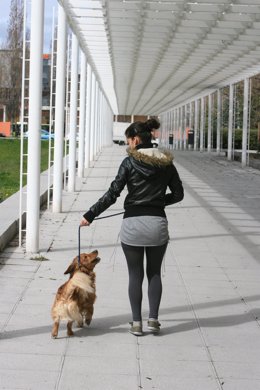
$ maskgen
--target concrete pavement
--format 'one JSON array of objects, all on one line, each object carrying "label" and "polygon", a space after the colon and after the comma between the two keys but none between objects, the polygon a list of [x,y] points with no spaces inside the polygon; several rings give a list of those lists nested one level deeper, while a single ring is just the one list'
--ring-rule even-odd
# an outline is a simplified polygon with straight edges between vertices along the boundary
[{"label": "concrete pavement", "polygon": [[[0,275],[1,294],[0,299],[0,389],[119,390],[170,390],[260,390],[260,271],[260,172],[251,168],[241,169],[238,163],[228,163],[221,157],[191,152],[175,152],[175,161],[185,188],[185,199],[181,203],[167,208],[170,234],[170,243],[167,251],[163,273],[163,294],[160,315],[162,327],[161,334],[157,336],[149,334],[145,328],[148,311],[146,280],[144,286],[143,318],[145,335],[138,338],[128,333],[128,323],[131,319],[127,291],[127,268],[118,237],[122,216],[93,222],[90,227],[81,229],[81,252],[96,249],[100,251],[101,263],[96,266],[97,284],[97,298],[93,320],[89,328],[76,329],[74,338],[66,338],[65,323],[61,326],[58,339],[52,341],[50,311],[57,288],[67,279],[63,273],[72,259],[77,255],[77,228],[83,212],[102,195],[115,175],[120,162],[125,155],[125,147],[115,145],[102,151],[93,168],[88,170],[86,179],[77,180],[77,192],[64,194],[63,213],[53,214],[47,210],[42,210],[40,227],[41,249],[40,256],[25,254],[15,240],[0,255],[1,266]],[[125,191],[115,204],[104,215],[122,210]]]}]

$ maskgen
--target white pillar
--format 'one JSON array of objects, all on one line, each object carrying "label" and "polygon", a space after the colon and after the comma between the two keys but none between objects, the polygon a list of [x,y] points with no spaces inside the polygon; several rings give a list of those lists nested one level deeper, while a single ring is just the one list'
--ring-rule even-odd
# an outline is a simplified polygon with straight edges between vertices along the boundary
[{"label": "white pillar", "polygon": [[86,123],[85,144],[85,168],[89,168],[90,164],[90,141],[91,121],[91,98],[92,78],[92,70],[88,62],[87,67],[87,90],[86,111]]},{"label": "white pillar", "polygon": [[195,114],[194,131],[194,150],[197,150],[198,133],[198,112],[199,106],[198,104],[199,102],[197,98],[195,101]]},{"label": "white pillar", "polygon": [[176,111],[176,136],[177,134],[176,141],[176,148],[178,151],[179,147],[179,139],[180,135],[179,126],[179,108],[177,108]]},{"label": "white pillar", "polygon": [[248,112],[249,92],[249,80],[247,77],[244,81],[244,91],[243,110],[243,123],[242,142],[242,157],[241,161],[242,163],[242,167],[245,167],[247,164],[247,149],[248,129]]},{"label": "white pillar", "polygon": [[184,108],[182,105],[180,108],[180,149],[183,150],[183,146],[184,142],[183,143],[184,133]]},{"label": "white pillar", "polygon": [[227,154],[228,160],[231,160],[232,158],[232,143],[233,125],[233,113],[234,101],[233,103],[234,95],[234,84],[230,84],[229,91],[229,115],[228,134],[228,156]]},{"label": "white pillar", "polygon": [[211,151],[211,147],[212,129],[212,94],[209,94],[208,97],[208,128],[207,145],[207,151],[209,152]]},{"label": "white pillar", "polygon": [[99,104],[99,88],[97,80],[96,79],[95,86],[95,119],[94,136],[94,159],[96,158],[97,154],[97,147],[98,131],[98,127],[99,123],[98,122]]},{"label": "white pillar", "polygon": [[190,101],[189,106],[189,119],[188,126],[190,130],[192,127],[192,115],[193,117],[192,110],[192,104]]},{"label": "white pillar", "polygon": [[221,94],[220,90],[217,90],[217,127],[216,144],[216,150],[218,156],[220,153],[220,141],[221,123]]},{"label": "white pillar", "polygon": [[78,171],[78,176],[83,178],[84,174],[84,155],[85,147],[84,143],[85,139],[86,119],[86,73],[87,69],[86,64],[86,56],[81,50],[81,65],[80,88],[80,111],[79,115],[80,119],[79,126],[79,138]]},{"label": "white pillar", "polygon": [[75,191],[75,184],[76,162],[76,144],[77,122],[77,113],[78,91],[78,61],[79,47],[78,40],[75,34],[72,32],[72,49],[71,72],[71,89],[70,112],[69,140],[69,161],[68,184],[68,191],[71,192]]},{"label": "white pillar", "polygon": [[38,252],[39,248],[39,222],[40,200],[40,167],[41,145],[40,133],[41,125],[42,91],[42,70],[43,36],[44,14],[44,0],[32,1],[31,10],[31,31],[30,54],[30,71],[29,76],[30,80],[29,91],[29,112],[28,129],[29,133],[28,140],[28,150],[27,193],[27,205],[26,228],[27,232],[26,237],[26,252]]},{"label": "white pillar", "polygon": [[90,145],[90,162],[92,162],[94,158],[94,140],[95,122],[95,105],[96,97],[95,99],[96,90],[95,85],[96,85],[95,81],[95,77],[94,72],[92,72],[91,87],[91,118]]},{"label": "white pillar", "polygon": [[187,147],[187,130],[186,132],[187,124],[187,105],[185,105],[184,108],[184,126],[183,141],[183,145],[185,151]]},{"label": "white pillar", "polygon": [[103,107],[103,94],[100,90],[100,115],[99,132],[99,152],[101,152],[103,145],[103,113],[104,108]]},{"label": "white pillar", "polygon": [[174,149],[178,150],[178,127],[177,123],[178,119],[177,109],[175,109],[174,112]]},{"label": "white pillar", "polygon": [[3,105],[3,122],[6,122],[6,105]]},{"label": "white pillar", "polygon": [[205,113],[205,99],[203,96],[201,99],[201,112],[200,129],[200,152],[203,152],[204,150],[204,129],[205,117],[204,119]]},{"label": "white pillar", "polygon": [[56,82],[56,91],[59,91],[56,95],[55,104],[55,139],[53,177],[53,212],[62,212],[62,199],[63,177],[63,155],[64,123],[65,114],[64,112],[65,96],[65,86],[66,64],[66,54],[67,32],[66,15],[62,6],[58,5],[58,23],[57,46]]}]

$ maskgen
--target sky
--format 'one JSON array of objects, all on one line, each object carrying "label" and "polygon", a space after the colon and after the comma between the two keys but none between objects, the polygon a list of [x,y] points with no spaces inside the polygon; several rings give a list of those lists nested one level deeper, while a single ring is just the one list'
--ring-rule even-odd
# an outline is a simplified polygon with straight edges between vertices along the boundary
[{"label": "sky", "polygon": [[[50,44],[52,27],[52,23],[53,7],[55,7],[57,16],[57,8],[58,0],[45,0],[45,9],[44,32],[44,48],[43,53],[50,53]],[[1,11],[0,18],[0,47],[5,40],[6,40],[7,30],[9,19],[10,6],[11,0],[0,0],[0,7]]]}]

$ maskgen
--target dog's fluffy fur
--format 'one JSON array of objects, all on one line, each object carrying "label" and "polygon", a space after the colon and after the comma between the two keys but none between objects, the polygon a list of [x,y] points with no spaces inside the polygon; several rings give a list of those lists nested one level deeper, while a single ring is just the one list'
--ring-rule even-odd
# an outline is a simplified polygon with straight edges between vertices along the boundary
[{"label": "dog's fluffy fur", "polygon": [[72,325],[75,320],[81,328],[83,325],[84,321],[89,325],[92,319],[94,307],[94,303],[96,298],[95,274],[93,270],[95,266],[100,260],[97,249],[89,254],[80,254],[80,264],[78,264],[78,257],[74,258],[74,259],[64,274],[70,274],[70,279],[58,289],[51,312],[52,318],[54,322],[52,330],[52,337],[56,338],[58,335],[59,324],[61,320],[67,320],[67,336],[73,336]]}]

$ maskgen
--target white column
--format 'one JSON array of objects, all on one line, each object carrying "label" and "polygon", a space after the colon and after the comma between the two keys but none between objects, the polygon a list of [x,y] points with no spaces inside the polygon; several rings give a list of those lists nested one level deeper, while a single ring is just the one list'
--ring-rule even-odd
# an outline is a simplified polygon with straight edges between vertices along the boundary
[{"label": "white column", "polygon": [[181,113],[181,150],[183,150],[184,146],[184,108],[182,105],[180,109]]},{"label": "white column", "polygon": [[232,160],[232,143],[233,125],[233,113],[234,101],[233,103],[234,95],[234,84],[230,84],[229,91],[229,115],[228,134],[228,156],[227,154],[228,160]]},{"label": "white column", "polygon": [[212,94],[209,94],[208,97],[208,129],[207,146],[207,151],[209,152],[211,151],[211,147],[212,129]]},{"label": "white column", "polygon": [[190,130],[192,127],[192,114],[193,116],[192,111],[192,104],[190,101],[189,106],[189,119],[188,126]]},{"label": "white column", "polygon": [[91,89],[91,122],[90,141],[90,162],[92,162],[94,158],[94,140],[95,122],[95,105],[96,97],[95,99],[96,91],[95,85],[96,85],[95,81],[95,77],[94,72],[92,72]]},{"label": "white column", "polygon": [[62,6],[58,5],[58,22],[57,45],[57,53],[56,76],[56,91],[59,91],[56,95],[55,104],[55,137],[53,177],[53,212],[62,212],[62,199],[63,177],[63,154],[64,124],[65,112],[64,114],[65,94],[66,56],[67,30],[66,15]]},{"label": "white column", "polygon": [[6,122],[6,105],[3,105],[3,122]]},{"label": "white column", "polygon": [[178,147],[178,126],[177,122],[178,120],[178,116],[177,109],[175,109],[174,112],[174,147],[177,151]]},{"label": "white column", "polygon": [[220,153],[220,141],[221,123],[221,94],[220,90],[217,90],[217,127],[216,144],[216,150],[218,156]]},{"label": "white column", "polygon": [[242,163],[242,167],[245,167],[247,164],[247,149],[248,129],[248,112],[249,92],[249,80],[247,77],[244,81],[244,91],[243,110],[243,123],[242,142],[242,157],[241,161]]},{"label": "white column", "polygon": [[193,105],[194,104],[190,103],[190,110],[189,125],[189,129],[192,130],[193,130],[193,145],[188,145],[189,150],[194,148],[194,122],[193,124],[194,120],[193,109]]},{"label": "white column", "polygon": [[29,112],[28,129],[29,133],[28,140],[28,150],[27,193],[26,240],[26,251],[34,253],[39,251],[39,222],[40,200],[40,167],[41,145],[40,135],[41,123],[42,93],[42,70],[43,36],[44,14],[44,0],[32,1],[31,10],[31,31],[30,54],[30,71],[29,76],[30,80],[29,93]]},{"label": "white column", "polygon": [[204,150],[204,129],[205,117],[204,119],[205,113],[205,99],[203,96],[201,99],[201,112],[200,129],[200,152],[203,152]]},{"label": "white column", "polygon": [[198,114],[199,104],[198,106],[199,102],[198,100],[199,99],[195,100],[195,114],[194,131],[194,150],[197,150],[198,133]]},{"label": "white column", "polygon": [[99,152],[101,152],[104,143],[103,126],[103,116],[104,112],[103,101],[103,94],[100,90],[100,116],[99,133]]},{"label": "white column", "polygon": [[68,183],[68,191],[72,193],[75,189],[75,184],[76,162],[76,144],[77,122],[77,112],[78,90],[78,59],[79,49],[78,40],[75,34],[72,32],[72,49],[71,72],[71,90],[70,113],[69,140],[69,160]]},{"label": "white column", "polygon": [[183,141],[183,145],[185,151],[187,147],[187,130],[186,132],[187,124],[187,106],[185,103],[184,110],[184,126]]},{"label": "white column", "polygon": [[179,108],[177,108],[176,113],[177,114],[176,121],[177,129],[176,127],[177,135],[177,141],[176,148],[177,150],[180,149],[180,112]]},{"label": "white column", "polygon": [[95,119],[94,136],[94,159],[96,158],[97,154],[97,147],[98,131],[98,127],[99,123],[98,122],[99,104],[99,88],[97,80],[96,79],[95,86],[95,115]]},{"label": "white column", "polygon": [[80,87],[80,111],[79,116],[80,120],[79,125],[79,138],[78,171],[78,176],[83,178],[84,174],[84,155],[85,147],[84,143],[85,139],[86,119],[86,74],[87,70],[86,63],[86,56],[81,50],[81,64]]},{"label": "white column", "polygon": [[92,71],[91,67],[88,62],[87,67],[87,91],[86,112],[86,123],[85,144],[85,168],[89,168],[90,164],[90,141],[91,121],[91,106],[92,100],[91,102],[92,80]]}]

